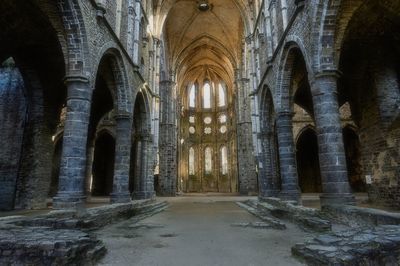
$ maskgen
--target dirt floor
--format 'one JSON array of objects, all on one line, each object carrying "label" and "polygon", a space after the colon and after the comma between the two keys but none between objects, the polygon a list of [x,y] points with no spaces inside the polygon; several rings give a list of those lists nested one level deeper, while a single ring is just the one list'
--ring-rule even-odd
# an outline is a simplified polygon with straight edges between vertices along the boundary
[{"label": "dirt floor", "polygon": [[104,228],[97,232],[99,239],[103,240],[108,250],[107,254],[99,265],[165,265],[184,266],[227,265],[231,266],[238,265],[303,265],[291,256],[291,248],[295,243],[302,242],[310,236],[295,225],[286,222],[287,230],[266,229],[237,226],[238,223],[261,222],[259,219],[237,206],[235,202],[249,199],[245,197],[190,197],[160,198],[167,200],[171,206],[163,212],[138,222],[133,219],[124,221]]}]

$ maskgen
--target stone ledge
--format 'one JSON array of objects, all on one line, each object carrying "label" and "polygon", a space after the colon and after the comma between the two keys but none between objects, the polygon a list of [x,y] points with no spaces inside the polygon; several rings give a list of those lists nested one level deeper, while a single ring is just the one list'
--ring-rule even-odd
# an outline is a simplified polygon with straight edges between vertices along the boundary
[{"label": "stone ledge", "polygon": [[322,209],[323,214],[331,219],[343,224],[353,227],[366,226],[373,226],[389,224],[396,225],[400,225],[400,213],[393,213],[381,210],[375,209],[352,206],[334,205],[329,206],[324,206]]},{"label": "stone ledge", "polygon": [[260,212],[254,202],[249,200],[250,201],[242,202],[237,202],[237,205],[243,208],[249,212],[250,213],[254,215],[270,225],[270,228],[282,230],[286,229],[286,225],[278,220],[274,219],[273,218],[268,216],[264,213]]},{"label": "stone ledge", "polygon": [[105,246],[96,238],[78,230],[60,229],[55,230],[43,227],[40,228],[36,227],[16,227],[12,228],[0,228],[0,265],[94,265],[106,252]]},{"label": "stone ledge", "polygon": [[0,219],[0,265],[94,265],[105,254],[106,249],[102,243],[90,232],[111,223],[134,216],[136,220],[145,218],[163,210],[168,206],[166,202],[157,202],[154,200],[141,200],[129,203],[113,204],[89,209],[85,212],[78,212],[69,210],[65,211],[53,211],[47,214],[32,217],[18,216],[4,217]]},{"label": "stone ledge", "polygon": [[97,229],[106,225],[120,220],[129,218],[135,215],[147,212],[153,212],[166,207],[168,203],[164,202],[157,202],[154,200],[139,200],[128,203],[113,204],[87,209],[87,212],[82,213],[70,210],[61,211],[59,210],[50,212],[50,213],[33,217],[26,217],[22,216],[6,218],[6,217],[0,221],[0,224],[13,224],[21,226],[37,226],[48,227],[58,229],[64,228],[65,229],[74,229],[78,228],[85,229]]},{"label": "stone ledge", "polygon": [[263,212],[269,213],[275,217],[282,219],[287,219],[299,225],[303,228],[309,230],[320,232],[330,231],[332,226],[330,221],[325,219],[320,211],[316,209],[305,207],[299,205],[295,202],[289,201],[284,201],[278,198],[261,198],[256,207]]},{"label": "stone ledge", "polygon": [[303,244],[296,244],[292,249],[292,254],[301,260],[305,261],[309,265],[399,265],[400,261],[400,226],[392,225],[382,225],[372,229],[364,229],[345,231],[334,233],[321,235]]}]

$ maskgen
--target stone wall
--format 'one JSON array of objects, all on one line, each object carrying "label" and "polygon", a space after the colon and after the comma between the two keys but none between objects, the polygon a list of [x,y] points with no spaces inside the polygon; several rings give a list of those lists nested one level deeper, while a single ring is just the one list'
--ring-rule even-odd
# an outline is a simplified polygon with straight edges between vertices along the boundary
[{"label": "stone wall", "polygon": [[23,141],[24,128],[26,119],[27,103],[23,81],[18,69],[13,65],[3,65],[0,71],[0,143],[1,147],[0,152],[0,210],[9,210],[13,208],[16,188],[20,163],[21,148]]}]

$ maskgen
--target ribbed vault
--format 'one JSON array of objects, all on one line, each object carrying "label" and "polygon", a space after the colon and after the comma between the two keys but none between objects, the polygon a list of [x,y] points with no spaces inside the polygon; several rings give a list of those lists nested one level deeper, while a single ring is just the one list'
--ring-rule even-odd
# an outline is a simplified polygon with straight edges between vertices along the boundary
[{"label": "ribbed vault", "polygon": [[166,41],[167,62],[172,73],[176,75],[179,87],[197,78],[202,75],[217,76],[223,79],[228,85],[232,85],[234,77],[234,72],[238,67],[241,57],[241,45],[244,29],[245,22],[242,18],[244,12],[239,1],[229,0],[209,0],[209,9],[203,12],[199,8],[199,2],[195,0],[183,0],[173,1],[169,0],[159,2],[159,12],[164,15],[161,19],[165,18],[165,23],[162,24],[163,30],[163,35]]}]

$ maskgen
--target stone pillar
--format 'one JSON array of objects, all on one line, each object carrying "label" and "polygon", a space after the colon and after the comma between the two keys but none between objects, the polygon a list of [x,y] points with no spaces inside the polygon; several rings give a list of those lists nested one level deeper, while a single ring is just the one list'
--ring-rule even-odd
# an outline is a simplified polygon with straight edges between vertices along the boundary
[{"label": "stone pillar", "polygon": [[161,102],[161,114],[160,129],[159,144],[160,162],[159,185],[159,191],[160,195],[169,196],[175,196],[176,192],[177,172],[178,163],[177,162],[177,137],[176,116],[176,100],[174,88],[175,87],[175,83],[171,81],[162,81],[160,90]]},{"label": "stone pillar", "polygon": [[258,135],[258,139],[260,140],[261,146],[260,162],[259,166],[258,175],[259,197],[274,197],[278,194],[277,189],[274,178],[274,169],[272,166],[273,161],[271,148],[272,143],[271,142],[272,136],[271,138],[272,133],[270,130],[264,129]]},{"label": "stone pillar", "polygon": [[133,34],[132,59],[135,65],[139,66],[140,65],[141,43],[141,37],[140,35],[141,29],[140,30],[141,25],[141,11],[142,13],[141,4],[141,0],[135,0],[134,6],[134,10],[135,14],[134,19]]},{"label": "stone pillar", "polygon": [[317,75],[312,85],[312,91],[314,107],[315,120],[317,129],[319,152],[319,157],[322,181],[323,194],[321,196],[321,205],[342,204],[354,204],[355,200],[348,181],[345,152],[343,142],[342,130],[340,120],[339,108],[337,98],[337,83],[338,73],[334,71],[329,71]]},{"label": "stone pillar", "polygon": [[129,189],[129,174],[130,160],[131,144],[132,122],[132,118],[131,114],[120,114],[115,116],[116,122],[116,136],[115,159],[114,170],[113,189],[110,200],[111,203],[121,203],[130,202],[131,200]]},{"label": "stone pillar", "polygon": [[279,159],[280,164],[281,184],[281,190],[280,197],[285,200],[293,200],[299,202],[300,200],[300,193],[298,184],[297,165],[296,166],[295,149],[292,128],[292,121],[293,113],[285,110],[281,110],[281,111],[277,113],[277,118],[276,122],[278,139]]},{"label": "stone pillar", "polygon": [[141,137],[141,142],[140,165],[141,165],[140,180],[135,188],[133,195],[134,199],[150,199],[155,197],[154,184],[154,173],[152,167],[153,161],[151,157],[153,156],[152,141],[152,135],[144,133]]},{"label": "stone pillar", "polygon": [[245,195],[258,193],[255,159],[253,147],[251,115],[249,93],[248,89],[249,83],[249,79],[238,78],[236,82],[237,89],[236,108],[237,132],[237,150],[238,164],[239,186],[239,193]]},{"label": "stone pillar", "polygon": [[76,208],[80,208],[84,206],[85,194],[84,188],[86,165],[86,153],[88,129],[91,103],[92,91],[88,79],[80,76],[68,76],[65,81],[68,90],[67,103],[67,111],[63,139],[63,145],[60,168],[59,183],[59,189],[57,194],[53,199],[53,209]]}]

